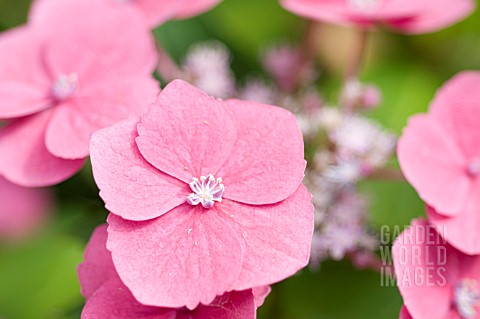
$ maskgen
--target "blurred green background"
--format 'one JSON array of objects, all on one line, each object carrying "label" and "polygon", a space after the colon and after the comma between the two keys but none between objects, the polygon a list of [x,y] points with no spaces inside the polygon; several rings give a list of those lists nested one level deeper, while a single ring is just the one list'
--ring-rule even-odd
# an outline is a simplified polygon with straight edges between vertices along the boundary
[{"label": "blurred green background", "polygon": [[[106,215],[87,165],[85,169],[72,179],[55,188],[58,200],[57,211],[47,228],[20,243],[0,243],[0,319],[79,318],[83,302],[76,276],[76,266],[82,259],[83,249],[94,227],[105,221]],[[473,15],[459,24],[435,34],[416,36],[397,35],[384,30],[374,32],[371,36],[361,77],[366,81],[377,84],[383,92],[383,101],[380,107],[369,114],[394,132],[399,133],[410,115],[425,111],[435,92],[442,83],[462,69],[480,69],[480,11]],[[395,287],[381,287],[379,274],[371,271],[358,271],[347,262],[325,262],[317,273],[306,269],[299,274],[275,286],[265,305],[259,312],[259,318],[284,319],[347,319],[357,318],[380,319],[397,318],[402,301]],[[258,62],[259,52],[267,46],[279,42],[299,42],[306,22],[284,11],[275,0],[225,0],[217,8],[199,17],[189,20],[169,22],[154,31],[155,36],[176,59],[180,62],[191,44],[208,39],[217,39],[225,43],[233,53],[233,67],[240,81],[250,74],[263,74]],[[371,198],[371,225],[378,230],[383,225],[407,225],[412,217],[423,215],[423,205],[413,190],[404,182],[367,181],[360,186]],[[344,62],[351,40],[351,31],[339,27],[321,26],[317,43],[318,69],[321,75],[322,92],[326,99],[333,100],[338,92]],[[0,0],[0,29],[5,30],[23,23],[26,19],[29,5],[29,0]]]}]

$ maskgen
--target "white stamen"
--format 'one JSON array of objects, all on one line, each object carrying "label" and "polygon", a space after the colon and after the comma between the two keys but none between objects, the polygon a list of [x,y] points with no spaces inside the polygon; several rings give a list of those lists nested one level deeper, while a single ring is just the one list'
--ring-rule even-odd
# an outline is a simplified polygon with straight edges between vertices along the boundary
[{"label": "white stamen", "polygon": [[378,8],[379,5],[382,0],[348,0],[349,6],[354,10],[365,13],[370,13],[374,11]]},{"label": "white stamen", "polygon": [[476,318],[477,314],[477,308],[480,304],[480,289],[478,288],[477,281],[473,279],[463,279],[457,286],[454,291],[454,302],[458,312],[461,317],[467,319]]},{"label": "white stamen", "polygon": [[201,203],[204,208],[210,208],[214,206],[215,202],[221,202],[224,191],[224,186],[222,183],[222,178],[215,179],[215,178],[211,173],[207,176],[201,176],[200,179],[193,177],[189,185],[193,192],[187,198],[188,203],[195,206]]},{"label": "white stamen", "polygon": [[53,97],[57,100],[61,101],[66,99],[72,96],[76,91],[78,87],[78,77],[76,73],[71,73],[67,75],[65,74],[60,75],[52,86],[51,91]]}]

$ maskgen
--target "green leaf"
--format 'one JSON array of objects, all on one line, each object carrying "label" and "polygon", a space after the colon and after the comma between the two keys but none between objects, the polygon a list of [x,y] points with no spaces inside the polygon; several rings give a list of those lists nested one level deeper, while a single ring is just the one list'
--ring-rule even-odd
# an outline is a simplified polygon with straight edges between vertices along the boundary
[{"label": "green leaf", "polygon": [[341,319],[364,318],[374,319],[397,318],[402,302],[396,286],[382,287],[380,274],[372,271],[358,271],[347,262],[337,262],[329,261],[322,264],[319,272],[313,273],[306,269],[299,275],[293,277],[275,286],[271,295],[267,300],[266,309],[260,311],[261,315],[259,319],[267,318],[284,319]]},{"label": "green leaf", "polygon": [[76,271],[77,265],[82,261],[83,246],[80,242],[71,237],[59,235],[43,235],[22,244],[8,245],[0,248],[0,316],[9,319],[45,319],[58,318],[82,302]]},{"label": "green leaf", "polygon": [[399,226],[405,226],[410,224],[411,219],[425,215],[425,206],[415,191],[407,182],[383,181],[364,181],[360,188],[363,193],[367,195],[370,200],[370,222],[373,227],[378,228],[385,225],[390,227]]}]

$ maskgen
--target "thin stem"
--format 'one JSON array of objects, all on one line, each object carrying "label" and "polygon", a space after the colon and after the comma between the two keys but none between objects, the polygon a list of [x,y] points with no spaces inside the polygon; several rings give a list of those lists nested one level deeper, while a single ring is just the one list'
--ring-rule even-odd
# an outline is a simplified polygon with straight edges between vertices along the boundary
[{"label": "thin stem", "polygon": [[349,60],[348,60],[344,79],[345,83],[350,80],[356,80],[360,72],[366,49],[368,37],[368,30],[358,30],[356,32],[353,46]]},{"label": "thin stem", "polygon": [[299,68],[296,77],[297,87],[300,88],[305,79],[308,78],[310,70],[312,63],[316,56],[316,29],[319,24],[312,20],[308,20],[304,28],[300,48],[300,59]]},{"label": "thin stem", "polygon": [[157,43],[157,48],[158,58],[157,71],[164,81],[169,82],[175,79],[183,78],[183,72],[169,54],[158,41]]}]

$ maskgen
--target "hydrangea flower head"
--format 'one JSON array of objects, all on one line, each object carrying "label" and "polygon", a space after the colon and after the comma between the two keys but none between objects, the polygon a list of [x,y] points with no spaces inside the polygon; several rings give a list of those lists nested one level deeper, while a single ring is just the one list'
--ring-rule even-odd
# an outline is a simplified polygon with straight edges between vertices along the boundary
[{"label": "hydrangea flower head", "polygon": [[440,89],[431,105],[428,114],[413,116],[399,141],[398,154],[400,165],[405,176],[417,191],[422,199],[431,207],[428,211],[430,223],[449,229],[445,233],[446,239],[450,244],[468,254],[480,254],[480,234],[478,230],[480,226],[480,104],[480,72],[463,72],[452,79]]},{"label": "hydrangea flower head", "polygon": [[473,0],[424,0],[420,1],[410,0],[282,0],[281,3],[287,9],[297,14],[312,19],[332,23],[344,25],[353,25],[362,28],[369,28],[375,25],[385,25],[399,32],[415,34],[433,32],[446,27],[464,18],[474,10],[475,4]]},{"label": "hydrangea flower head", "polygon": [[113,213],[108,218],[109,227],[108,248],[112,253],[114,264],[122,280],[140,302],[153,306],[194,308],[200,303],[209,304],[218,296],[233,290],[239,291],[279,281],[307,265],[313,229],[313,208],[310,195],[302,184],[305,166],[302,135],[293,115],[288,111],[272,106],[236,100],[223,101],[212,98],[185,82],[178,80],[168,84],[148,113],[138,119],[133,118],[97,132],[92,138],[92,163],[94,176],[108,210]]},{"label": "hydrangea flower head", "polygon": [[107,225],[100,225],[94,232],[87,246],[85,254],[85,260],[78,268],[79,277],[82,288],[82,293],[87,300],[81,316],[82,319],[94,318],[111,319],[129,319],[133,318],[144,319],[207,319],[211,318],[220,319],[254,319],[256,311],[270,291],[270,287],[260,287],[243,291],[237,291],[229,292],[217,298],[209,305],[201,305],[192,311],[186,308],[167,308],[147,306],[142,304],[136,300],[128,289],[123,283],[116,272],[110,252],[106,249],[107,235]]},{"label": "hydrangea flower head", "polygon": [[155,47],[151,36],[138,14],[127,9],[103,10],[104,6],[91,0],[49,0],[38,3],[36,8],[49,7],[54,11],[42,16],[43,10],[38,10],[29,25],[12,30],[0,35],[0,118],[8,119],[9,124],[0,130],[0,174],[13,182],[26,186],[44,186],[58,183],[73,175],[83,165],[83,159],[89,155],[89,136],[96,130],[133,115],[140,115],[147,109],[143,106],[154,100],[159,90],[158,85],[150,74],[155,67],[156,57]]},{"label": "hydrangea flower head", "polygon": [[[437,232],[435,226],[430,225],[423,220],[416,220],[395,240],[392,253],[394,262],[395,274],[398,286],[404,301],[405,309],[401,318],[411,318],[426,319],[430,318],[449,319],[480,319],[480,256],[469,256],[454,248],[445,241]],[[441,231],[448,232],[448,228]]]}]

